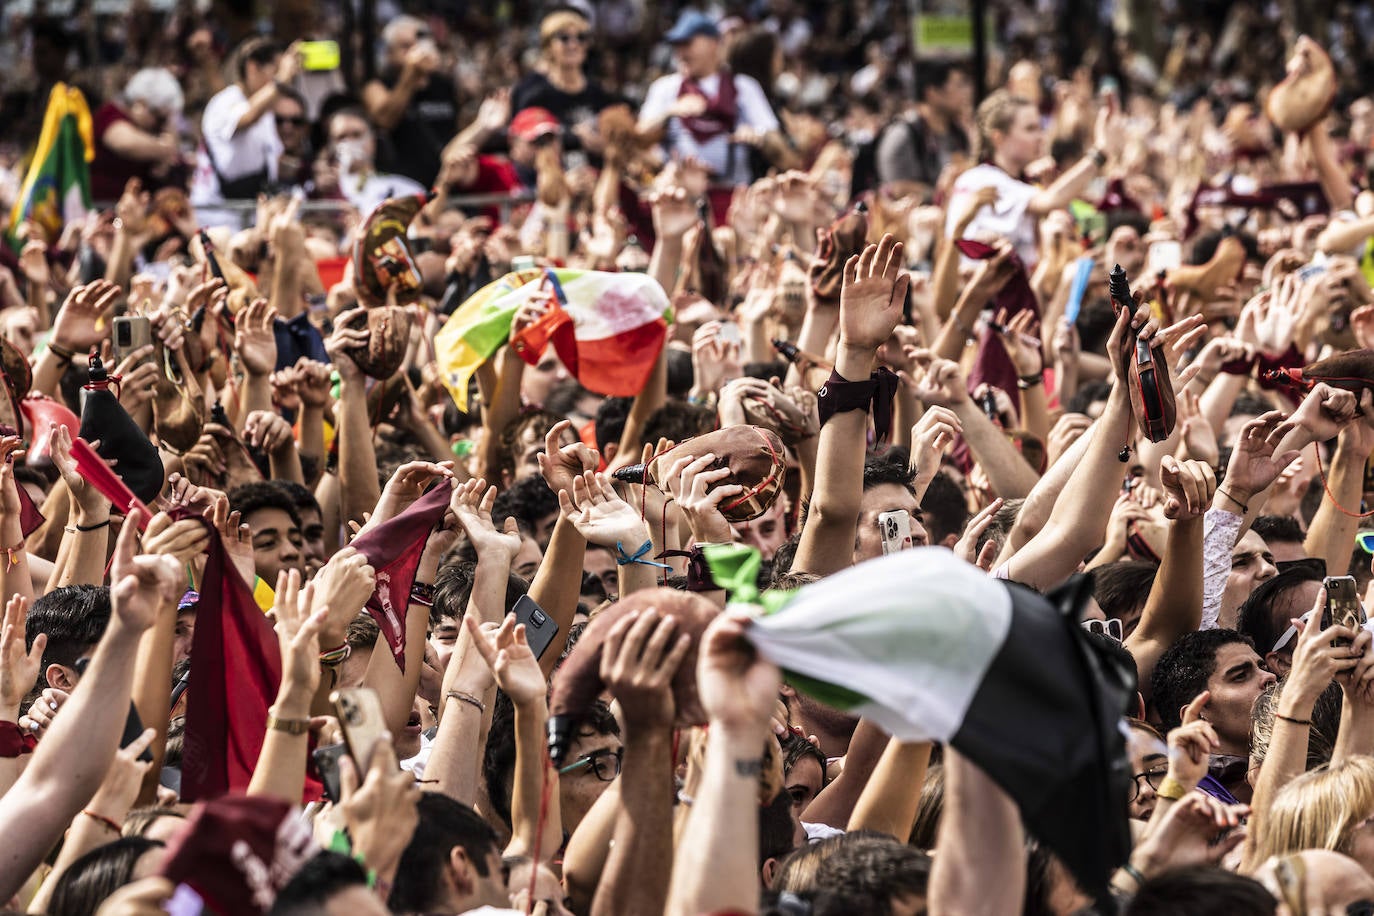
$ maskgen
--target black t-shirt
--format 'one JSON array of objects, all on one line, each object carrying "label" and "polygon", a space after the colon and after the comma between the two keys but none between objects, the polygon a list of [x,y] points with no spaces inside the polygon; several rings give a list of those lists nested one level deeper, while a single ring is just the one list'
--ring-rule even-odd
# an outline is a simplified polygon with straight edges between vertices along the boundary
[{"label": "black t-shirt", "polygon": [[[458,97],[456,86],[449,77],[437,73],[431,74],[426,85],[415,91],[401,119],[393,130],[380,134],[378,148],[378,171],[404,175],[428,187],[436,180],[441,164],[441,153],[444,147],[457,133]],[[399,80],[399,72],[388,72],[380,75],[379,80],[388,90],[393,89]]]},{"label": "black t-shirt", "polygon": [[620,99],[591,80],[587,81],[582,91],[578,93],[568,93],[553,86],[544,74],[530,73],[519,82],[512,91],[511,115],[530,107],[542,107],[554,114],[563,125],[565,132],[565,148],[568,148],[572,128],[581,123],[593,119],[605,108],[620,103]]}]

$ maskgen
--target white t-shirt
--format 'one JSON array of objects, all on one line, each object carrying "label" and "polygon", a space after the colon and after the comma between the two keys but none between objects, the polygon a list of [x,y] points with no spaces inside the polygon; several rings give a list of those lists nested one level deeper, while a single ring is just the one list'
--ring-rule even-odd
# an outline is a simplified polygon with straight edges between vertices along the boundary
[{"label": "white t-shirt", "polygon": [[[722,180],[735,184],[750,183],[748,148],[736,148],[732,167],[730,153],[731,145],[729,132],[722,133],[700,144],[675,116],[668,121],[664,142],[667,149],[681,157],[693,157],[702,161]],[[779,130],[779,123],[760,85],[752,77],[736,74],[733,78],[739,115],[736,127],[748,127],[763,133]],[[660,78],[650,85],[640,109],[640,123],[660,120],[679,98],[683,78],[679,72]],[[713,74],[699,81],[702,92],[710,99],[717,98],[721,74]]]},{"label": "white t-shirt", "polygon": [[249,100],[238,84],[232,84],[213,96],[204,109],[201,131],[212,162],[222,179],[230,181],[252,175],[266,168],[269,180],[276,181],[279,160],[284,148],[277,132],[272,110],[268,108],[264,115],[235,135],[234,129],[240,118],[249,109]]},{"label": "white t-shirt", "polygon": [[360,186],[357,175],[340,177],[340,189],[349,202],[363,214],[368,214],[386,199],[423,193],[425,188],[412,179],[401,175],[370,173]]},{"label": "white t-shirt", "polygon": [[947,213],[946,234],[952,232],[956,221],[971,204],[973,195],[980,189],[991,186],[997,189],[998,197],[996,202],[980,209],[967,230],[966,237],[983,241],[1004,238],[1012,243],[1029,272],[1038,260],[1035,231],[1036,219],[1027,212],[1028,204],[1039,193],[1035,187],[1012,177],[995,165],[984,163],[967,170],[956,180],[951,192]]}]

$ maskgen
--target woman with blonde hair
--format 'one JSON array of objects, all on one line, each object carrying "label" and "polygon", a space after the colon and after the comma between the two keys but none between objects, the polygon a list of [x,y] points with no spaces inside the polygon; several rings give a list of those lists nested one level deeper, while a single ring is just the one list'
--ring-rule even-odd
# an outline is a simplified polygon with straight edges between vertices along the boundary
[{"label": "woman with blonde hair", "polygon": [[[558,7],[544,16],[540,24],[540,56],[535,70],[520,80],[512,91],[510,111],[514,114],[531,107],[543,108],[553,113],[560,121],[566,134],[571,133],[585,147],[597,148],[599,144],[595,129],[597,115],[604,109],[621,101],[585,74],[585,67],[593,36],[589,21],[575,9]],[[578,146],[564,136],[565,149]]]},{"label": "woman with blonde hair", "polygon": [[1094,133],[1094,144],[1077,164],[1067,168],[1051,186],[1042,189],[1023,180],[1025,168],[1043,155],[1044,134],[1040,113],[1031,101],[1001,89],[988,96],[976,109],[973,154],[977,164],[956,179],[947,209],[946,231],[951,233],[960,218],[974,205],[985,188],[993,189],[992,201],[980,206],[965,235],[986,240],[1001,237],[1009,240],[1028,269],[1037,261],[1036,224],[1040,217],[1068,206],[1071,201],[1084,193],[1112,157],[1120,153],[1124,140],[1124,129],[1111,97],[1099,110]]},{"label": "woman with blonde hair", "polygon": [[1295,778],[1280,789],[1267,811],[1259,812],[1251,825],[1254,830],[1253,852],[1248,861],[1263,862],[1274,856],[1310,849],[1332,850],[1349,856],[1374,876],[1374,757],[1352,756],[1309,771]]}]

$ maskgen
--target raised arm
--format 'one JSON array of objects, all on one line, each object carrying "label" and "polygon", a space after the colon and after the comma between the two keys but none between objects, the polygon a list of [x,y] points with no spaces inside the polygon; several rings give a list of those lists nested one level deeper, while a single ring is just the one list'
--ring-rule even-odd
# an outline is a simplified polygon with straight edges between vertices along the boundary
[{"label": "raised arm", "polygon": [[957,364],[949,360],[937,359],[930,365],[925,376],[916,386],[916,397],[927,405],[947,408],[954,413],[960,422],[964,439],[997,493],[1004,498],[1022,498],[1031,492],[1039,478],[1001,428],[995,424],[969,396],[964,379]]},{"label": "raised arm", "polygon": [[1100,543],[1119,488],[1123,465],[1118,455],[1133,437],[1133,416],[1126,390],[1126,369],[1124,350],[1132,347],[1128,327],[1134,324],[1140,337],[1147,339],[1153,335],[1156,326],[1140,311],[1133,320],[1123,308],[1107,345],[1115,373],[1115,382],[1091,440],[1085,449],[1082,461],[1074,468],[1045,525],[1007,564],[1008,577],[1041,589],[1053,587],[1072,574],[1087,553]]},{"label": "raised arm", "polygon": [[590,910],[593,916],[664,912],[673,860],[673,800],[674,796],[673,743],[675,708],[671,683],[691,643],[689,635],[679,633],[673,620],[650,610],[620,619],[607,636],[601,669],[608,688],[619,704],[625,727],[619,804],[613,842]]},{"label": "raised arm", "polygon": [[1353,514],[1358,512],[1362,496],[1365,466],[1374,448],[1374,399],[1366,389],[1361,395],[1360,414],[1339,433],[1327,473],[1322,501],[1308,529],[1303,549],[1308,557],[1323,559],[1329,574],[1344,574],[1355,546],[1356,532],[1360,519]]},{"label": "raised arm", "polygon": [[909,839],[916,817],[931,750],[930,742],[904,743],[894,738],[889,743],[861,794],[848,823],[847,831],[872,830],[888,834],[904,844]]},{"label": "raised arm", "polygon": [[1170,524],[1165,552],[1145,604],[1138,626],[1124,644],[1134,657],[1139,672],[1138,681],[1147,700],[1151,673],[1162,654],[1181,637],[1198,629],[1202,620],[1203,590],[1203,555],[1204,515],[1211,505],[1216,487],[1215,475],[1209,464],[1196,460],[1181,461],[1166,455],[1161,463],[1160,478],[1166,497],[1164,512]]},{"label": "raised arm", "polygon": [[[868,411],[850,409],[834,413],[821,428],[818,446],[815,491],[793,565],[794,570],[822,575],[847,567],[852,559],[852,542],[862,494],[862,471],[866,447]],[[904,306],[909,277],[902,269],[903,246],[886,234],[879,245],[869,245],[861,255],[851,257],[845,265],[840,304],[840,340],[835,369],[827,385],[864,385],[871,378],[878,348],[890,337]]]},{"label": "raised arm", "polygon": [[692,804],[675,856],[666,913],[670,916],[694,916],[712,912],[755,913],[758,907],[758,783],[763,764],[764,741],[773,740],[768,727],[781,681],[779,669],[759,657],[744,639],[747,617],[729,611],[714,620],[703,636],[698,667],[698,690],[710,724],[701,790]]},{"label": "raised arm", "polygon": [[336,319],[336,329],[325,344],[334,367],[340,377],[340,392],[336,434],[338,453],[338,474],[340,486],[341,520],[345,525],[351,521],[363,524],[365,514],[375,506],[381,494],[372,430],[366,405],[366,378],[346,351],[352,347],[368,345],[369,331],[347,328],[351,311]]},{"label": "raised arm", "polygon": [[[497,684],[510,698],[514,707],[516,757],[511,810],[512,836],[504,856],[527,856],[539,862],[550,860],[560,847],[562,835],[558,789],[558,774],[548,762],[545,728],[548,717],[546,680],[525,638],[525,629],[511,613],[495,632],[484,632],[472,615],[465,616],[464,625],[474,646],[491,669]],[[548,818],[543,825],[542,843],[537,847],[541,817]]]},{"label": "raised arm", "polygon": [[273,610],[282,663],[282,676],[275,702],[270,708],[266,735],[247,791],[248,795],[276,798],[294,805],[301,802],[306,774],[311,704],[321,680],[319,632],[328,615],[328,608],[317,601],[314,584],[307,584],[302,590],[299,572],[292,570],[278,574]]},{"label": "raised arm", "polygon": [[[1023,829],[1016,805],[994,781],[956,751],[945,748],[945,797],[928,897],[930,912],[955,916],[967,914],[1002,914],[1016,912],[1023,902],[1026,884],[1026,873]],[[986,875],[998,874],[997,882],[987,882]]]},{"label": "raised arm", "polygon": [[181,593],[182,574],[170,557],[134,555],[140,511],[132,511],[118,540],[111,570],[113,614],[84,676],[39,746],[24,773],[0,802],[0,823],[11,828],[7,842],[0,849],[0,897],[7,899],[18,891],[78,812],[88,803],[103,780],[116,751],[129,705],[137,644],[143,632],[153,623],[163,602],[175,602]]}]

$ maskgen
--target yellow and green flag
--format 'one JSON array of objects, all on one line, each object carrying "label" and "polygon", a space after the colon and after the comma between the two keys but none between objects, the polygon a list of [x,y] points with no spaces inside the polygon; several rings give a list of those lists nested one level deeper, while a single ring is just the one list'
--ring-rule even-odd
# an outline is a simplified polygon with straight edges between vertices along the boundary
[{"label": "yellow and green flag", "polygon": [[33,220],[43,227],[50,242],[57,239],[66,221],[83,215],[92,208],[90,164],[94,157],[93,121],[86,101],[79,89],[58,82],[50,94],[39,140],[19,195],[11,212],[9,236],[11,243],[16,243],[16,230],[25,220]]}]

